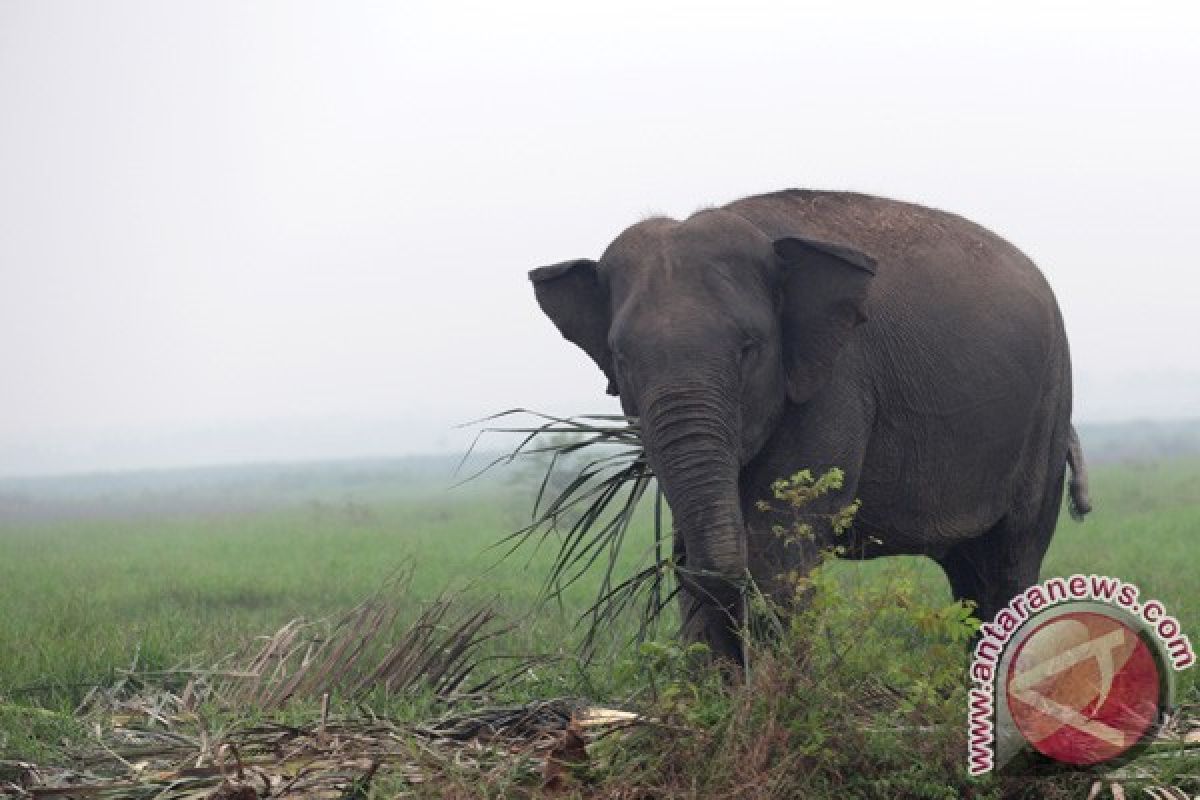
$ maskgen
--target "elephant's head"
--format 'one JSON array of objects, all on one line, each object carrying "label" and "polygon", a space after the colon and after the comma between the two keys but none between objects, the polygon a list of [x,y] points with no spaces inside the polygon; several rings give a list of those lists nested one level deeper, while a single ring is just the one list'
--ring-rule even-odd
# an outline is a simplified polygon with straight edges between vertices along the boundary
[{"label": "elephant's head", "polygon": [[640,417],[647,454],[670,506],[686,555],[686,568],[679,577],[695,596],[706,600],[710,619],[725,617],[724,623],[706,622],[705,636],[720,654],[740,656],[731,622],[748,564],[738,483],[740,469],[760,450],[780,418],[785,402],[805,403],[830,377],[835,357],[853,329],[865,319],[863,304],[875,261],[850,249],[796,237],[772,239],[744,218],[725,210],[710,210],[681,221],[652,217],[625,230],[596,261],[581,259],[535,269],[530,274],[539,304],[565,337],[589,354],[607,377],[609,394],[619,395],[626,414]]}]

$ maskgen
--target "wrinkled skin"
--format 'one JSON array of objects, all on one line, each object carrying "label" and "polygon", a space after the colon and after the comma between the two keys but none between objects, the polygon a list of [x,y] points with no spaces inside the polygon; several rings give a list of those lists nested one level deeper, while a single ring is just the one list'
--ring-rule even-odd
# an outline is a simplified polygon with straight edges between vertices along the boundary
[{"label": "wrinkled skin", "polygon": [[771,482],[803,468],[841,467],[846,475],[844,490],[825,497],[814,511],[832,511],[859,497],[863,506],[844,544],[853,557],[924,553],[942,565],[956,597],[976,601],[979,617],[988,618],[1035,580],[1059,513],[1069,459],[1072,509],[1082,515],[1089,507],[1081,455],[1071,424],[1071,376],[1066,336],[1054,296],[1038,269],[1014,247],[981,227],[951,214],[886,199],[847,193],[794,190],[744,199],[679,220],[649,218],[621,232],[598,260],[579,259],[530,272],[539,304],[563,334],[596,361],[627,414],[640,417],[647,451],[674,517],[686,636],[707,643],[717,655],[741,661],[742,586],[746,575],[782,600],[781,574],[810,566],[824,542],[787,545],[771,532],[775,512],[759,511],[755,501],[771,499]]}]

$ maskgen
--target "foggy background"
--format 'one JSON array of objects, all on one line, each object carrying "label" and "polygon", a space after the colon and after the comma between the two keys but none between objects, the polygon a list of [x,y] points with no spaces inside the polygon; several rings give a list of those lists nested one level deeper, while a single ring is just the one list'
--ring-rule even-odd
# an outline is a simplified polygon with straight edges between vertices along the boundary
[{"label": "foggy background", "polygon": [[0,475],[403,454],[462,449],[470,437],[452,426],[515,405],[565,413],[615,410],[599,371],[539,313],[524,275],[530,267],[598,253],[620,230],[651,211],[683,217],[699,207],[785,187],[854,188],[964,213],[1016,243],[1041,266],[1057,293],[1072,340],[1078,421],[1200,417],[1196,184],[1200,183],[1200,14],[1187,4],[1007,3],[985,8],[959,3],[602,4],[263,2],[0,2]]}]

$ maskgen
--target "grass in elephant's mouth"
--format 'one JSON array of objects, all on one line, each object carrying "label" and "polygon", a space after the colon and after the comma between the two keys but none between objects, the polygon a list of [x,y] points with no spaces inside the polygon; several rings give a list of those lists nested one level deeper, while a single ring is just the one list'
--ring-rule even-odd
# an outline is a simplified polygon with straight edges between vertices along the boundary
[{"label": "grass in elephant's mouth", "polygon": [[[525,409],[513,409],[486,418],[485,423],[532,418],[533,424],[495,425],[484,428],[480,434],[519,436],[519,442],[506,454],[492,460],[470,477],[477,477],[491,468],[521,460],[533,460],[541,474],[529,522],[496,543],[506,559],[522,549],[549,548],[553,554],[542,590],[542,602],[562,599],[563,593],[589,575],[600,575],[594,600],[579,616],[585,628],[581,649],[585,658],[590,657],[599,636],[632,611],[638,620],[631,639],[640,643],[653,635],[662,613],[675,594],[669,542],[664,536],[664,502],[646,458],[637,419],[618,415],[588,415],[560,417]],[[632,570],[623,557],[640,503],[653,494],[652,540],[635,553]]]}]

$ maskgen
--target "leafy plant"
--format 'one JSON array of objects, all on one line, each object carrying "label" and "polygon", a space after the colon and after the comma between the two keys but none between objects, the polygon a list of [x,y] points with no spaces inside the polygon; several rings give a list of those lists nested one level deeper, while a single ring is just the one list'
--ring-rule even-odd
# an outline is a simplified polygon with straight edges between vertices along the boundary
[{"label": "leafy plant", "polygon": [[[967,605],[931,601],[901,561],[881,579],[867,579],[834,560],[845,546],[837,543],[821,549],[815,569],[783,578],[791,593],[781,600],[753,594],[756,609],[773,620],[773,636],[748,638],[749,670],[733,683],[688,648],[674,644],[644,644],[637,657],[645,683],[646,715],[660,724],[632,734],[635,741],[611,745],[609,781],[644,787],[654,795],[715,797],[818,796],[986,797],[999,791],[968,779],[965,772],[966,643],[977,628]],[[843,488],[844,475],[833,468],[819,475],[804,469],[773,484],[773,501],[762,501],[761,510],[775,512],[780,520],[775,534],[790,541],[839,542],[861,505],[855,500],[829,513],[812,511],[813,502]]]}]

